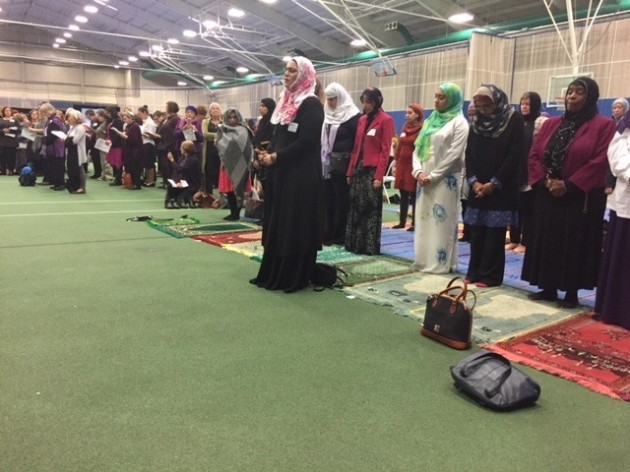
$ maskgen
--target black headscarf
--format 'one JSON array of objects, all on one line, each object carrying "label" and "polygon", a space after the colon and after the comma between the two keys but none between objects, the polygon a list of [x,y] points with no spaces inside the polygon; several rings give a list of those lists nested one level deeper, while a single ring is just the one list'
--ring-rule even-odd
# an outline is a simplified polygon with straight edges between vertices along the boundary
[{"label": "black headscarf", "polygon": [[522,95],[521,101],[529,98],[530,104],[530,111],[528,115],[523,115],[524,120],[527,122],[534,122],[541,114],[542,105],[542,101],[540,95],[535,92],[527,92]]},{"label": "black headscarf", "polygon": [[369,126],[378,112],[382,109],[383,97],[382,92],[378,88],[374,87],[367,87],[362,93],[360,98],[361,102],[368,100],[374,104],[374,108],[373,111],[367,114],[367,124],[366,131]]},{"label": "black headscarf", "polygon": [[545,153],[543,164],[547,171],[547,177],[552,178],[562,179],[562,169],[567,149],[579,128],[585,123],[595,117],[598,113],[597,102],[599,98],[599,89],[598,85],[594,80],[587,77],[579,77],[569,84],[565,98],[565,110],[566,108],[568,92],[572,86],[577,85],[582,86],[586,91],[587,96],[584,104],[580,110],[576,111],[565,111],[562,122],[555,135],[550,142]]},{"label": "black headscarf", "polygon": [[260,148],[260,143],[266,141],[270,141],[272,137],[273,126],[270,121],[272,115],[276,107],[276,102],[271,98],[262,98],[261,103],[268,109],[268,113],[264,116],[263,115],[257,125],[255,134],[254,139],[254,145],[256,148]]}]

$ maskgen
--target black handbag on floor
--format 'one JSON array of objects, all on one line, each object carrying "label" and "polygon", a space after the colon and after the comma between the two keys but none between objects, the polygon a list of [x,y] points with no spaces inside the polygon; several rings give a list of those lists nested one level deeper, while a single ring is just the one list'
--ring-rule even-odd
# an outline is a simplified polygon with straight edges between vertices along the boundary
[{"label": "black handbag on floor", "polygon": [[498,354],[485,350],[481,350],[465,358],[455,366],[451,367],[451,372],[456,388],[469,396],[485,407],[499,411],[508,411],[533,405],[539,398],[541,390],[540,386],[531,378],[513,366],[508,359]]},{"label": "black handbag on floor", "polygon": [[[441,342],[453,348],[462,350],[471,348],[472,313],[476,302],[476,296],[468,287],[464,279],[459,276],[451,280],[445,289],[438,293],[432,295],[427,299],[426,308],[421,334]],[[467,297],[469,293],[475,298],[472,308],[467,303]],[[461,285],[453,285],[457,280],[461,281]]]}]

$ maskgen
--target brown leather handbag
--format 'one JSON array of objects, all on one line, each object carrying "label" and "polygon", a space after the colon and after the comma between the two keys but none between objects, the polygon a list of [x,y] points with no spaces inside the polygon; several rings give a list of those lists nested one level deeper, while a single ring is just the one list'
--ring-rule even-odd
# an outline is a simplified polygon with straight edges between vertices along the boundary
[{"label": "brown leather handbag", "polygon": [[[445,289],[438,293],[432,295],[427,299],[426,308],[421,334],[441,342],[453,348],[462,350],[471,348],[472,313],[476,302],[476,294],[469,290],[464,278],[456,277],[450,281]],[[467,305],[467,297],[470,293],[475,300],[472,306]],[[461,284],[454,284],[459,280]]]}]

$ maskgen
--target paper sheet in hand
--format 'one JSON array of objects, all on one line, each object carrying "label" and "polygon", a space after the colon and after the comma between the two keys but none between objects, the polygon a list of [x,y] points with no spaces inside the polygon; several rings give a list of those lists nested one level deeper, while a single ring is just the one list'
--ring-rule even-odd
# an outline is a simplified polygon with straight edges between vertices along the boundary
[{"label": "paper sheet in hand", "polygon": [[100,138],[98,139],[97,139],[94,147],[100,151],[102,151],[106,153],[109,152],[111,145],[106,143],[105,139]]},{"label": "paper sheet in hand", "polygon": [[[187,181],[183,180],[180,180],[179,183],[180,184],[179,187],[184,188],[188,187],[188,185]],[[178,183],[171,179],[168,179],[169,184],[173,187],[178,187]]]},{"label": "paper sheet in hand", "polygon": [[28,128],[24,127],[21,131],[21,136],[29,140],[30,141],[35,141],[35,140],[37,136],[34,132],[30,131]]},{"label": "paper sheet in hand", "polygon": [[66,133],[63,133],[65,132],[54,130],[56,131],[51,131],[52,134],[65,141],[65,140],[67,137]]},{"label": "paper sheet in hand", "polygon": [[193,141],[193,142],[196,141],[196,135],[194,130],[187,129],[182,131],[186,140]]}]

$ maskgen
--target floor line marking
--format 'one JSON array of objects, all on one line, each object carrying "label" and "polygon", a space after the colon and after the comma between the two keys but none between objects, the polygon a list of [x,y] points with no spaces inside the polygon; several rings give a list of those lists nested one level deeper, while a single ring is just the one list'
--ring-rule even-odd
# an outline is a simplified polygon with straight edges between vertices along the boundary
[{"label": "floor line marking", "polygon": [[[22,214],[14,214],[4,215],[0,214],[0,218],[25,217],[59,216],[87,215],[110,214],[120,214],[125,213],[134,215],[132,214],[149,214],[157,212],[164,212],[173,214],[174,213],[172,209],[133,209],[129,210],[104,211],[96,212],[68,212],[46,213]],[[187,211],[187,209],[178,209],[181,211]]]}]

